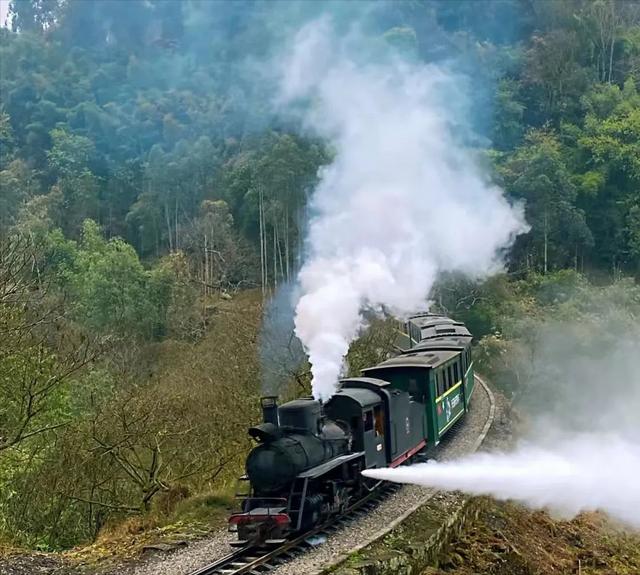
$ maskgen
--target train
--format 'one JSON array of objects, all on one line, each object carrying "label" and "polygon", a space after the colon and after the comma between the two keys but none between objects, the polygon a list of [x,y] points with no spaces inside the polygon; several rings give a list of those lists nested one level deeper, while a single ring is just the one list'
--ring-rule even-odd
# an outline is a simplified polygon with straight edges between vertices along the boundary
[{"label": "train", "polygon": [[397,466],[411,461],[435,447],[468,410],[475,385],[471,347],[472,335],[464,324],[442,315],[424,312],[415,314],[396,324],[395,353],[383,362],[362,370],[360,376],[340,380],[337,392],[324,404],[312,398],[297,399],[278,406],[276,396],[261,397],[263,421],[249,429],[247,433],[258,443],[248,455],[241,483],[245,488],[239,493],[240,507],[229,518],[229,528],[239,536],[231,545],[280,544],[293,534],[302,533],[339,515],[378,485],[360,474],[365,469]]}]

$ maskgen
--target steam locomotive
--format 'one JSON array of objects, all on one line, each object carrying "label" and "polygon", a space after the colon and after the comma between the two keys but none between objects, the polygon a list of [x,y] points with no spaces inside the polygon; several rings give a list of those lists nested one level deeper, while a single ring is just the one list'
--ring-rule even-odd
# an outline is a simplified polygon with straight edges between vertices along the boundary
[{"label": "steam locomotive", "polygon": [[471,334],[463,324],[441,315],[420,313],[397,325],[396,355],[379,364],[363,370],[362,376],[340,380],[339,390],[324,404],[311,398],[296,399],[278,407],[274,396],[262,398],[263,422],[249,429],[249,435],[259,443],[249,454],[246,463],[246,474],[241,480],[247,488],[241,498],[241,509],[229,517],[230,528],[239,534],[235,546],[260,543],[279,544],[293,533],[302,532],[339,514],[375,486],[360,474],[363,469],[398,466],[430,447],[436,447],[443,437],[466,412],[474,390],[473,362],[471,356]]}]

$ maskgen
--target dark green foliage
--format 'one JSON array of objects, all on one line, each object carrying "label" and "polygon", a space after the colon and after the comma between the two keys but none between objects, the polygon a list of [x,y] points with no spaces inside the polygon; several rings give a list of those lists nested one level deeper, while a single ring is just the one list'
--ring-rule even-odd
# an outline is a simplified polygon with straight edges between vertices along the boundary
[{"label": "dark green foliage", "polygon": [[[109,236],[122,235],[144,259],[180,249],[188,251],[196,267],[205,267],[204,246],[195,241],[204,201],[226,200],[233,216],[232,235],[243,253],[261,261],[260,274],[243,271],[234,281],[273,283],[288,277],[300,256],[303,210],[318,167],[328,159],[321,145],[291,134],[268,131],[275,125],[269,102],[274,92],[264,68],[247,62],[265,62],[296,25],[322,12],[316,3],[290,3],[285,11],[272,3],[247,0],[224,3],[131,0],[95,1],[17,0],[11,4],[13,32],[0,30],[3,105],[0,116],[3,224],[16,224],[32,197],[50,195],[44,214],[69,237],[79,238],[84,218],[95,219]],[[481,19],[475,1],[445,2],[374,3],[368,7],[327,5],[341,27],[359,18],[364,29],[407,57],[427,61],[454,60],[469,74],[475,100],[473,124],[491,138],[505,187],[512,197],[525,199],[532,230],[512,255],[513,268],[549,269],[567,266],[637,272],[637,182],[636,85],[640,71],[640,7],[627,0],[573,0],[565,2],[498,0],[484,4]]]},{"label": "dark green foliage", "polygon": [[593,239],[590,231],[586,224],[584,214],[576,205],[577,192],[557,138],[552,132],[532,130],[528,135],[524,144],[518,148],[500,168],[505,184],[515,198],[525,200],[527,220],[532,227],[532,231],[520,239],[515,253],[527,266],[542,262],[542,272],[548,272],[550,260],[558,267],[577,266],[577,258],[584,248],[593,245]]}]

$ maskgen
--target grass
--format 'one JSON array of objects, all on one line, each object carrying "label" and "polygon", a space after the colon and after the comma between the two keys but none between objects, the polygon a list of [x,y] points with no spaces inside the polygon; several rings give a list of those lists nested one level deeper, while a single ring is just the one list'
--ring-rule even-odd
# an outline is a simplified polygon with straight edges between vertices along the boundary
[{"label": "grass", "polygon": [[232,489],[225,491],[220,491],[208,494],[202,494],[186,499],[178,504],[173,515],[177,520],[195,525],[202,525],[211,528],[219,526],[233,508],[234,500]]},{"label": "grass", "polygon": [[203,537],[225,525],[226,519],[233,504],[233,492],[231,488],[186,498],[178,502],[169,514],[154,512],[141,516],[135,516],[104,528],[93,544],[81,546],[64,553],[64,557],[74,563],[82,563],[86,565],[93,565],[112,560],[120,560],[139,556],[144,546],[154,543],[193,540]]}]

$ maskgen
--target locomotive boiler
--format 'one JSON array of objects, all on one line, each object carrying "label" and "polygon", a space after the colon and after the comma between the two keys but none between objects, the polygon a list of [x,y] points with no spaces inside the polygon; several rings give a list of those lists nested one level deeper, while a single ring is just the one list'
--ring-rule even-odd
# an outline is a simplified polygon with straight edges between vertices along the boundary
[{"label": "locomotive boiler", "polygon": [[247,476],[258,496],[269,496],[279,493],[284,488],[290,485],[300,473],[349,452],[351,436],[349,429],[322,416],[321,402],[311,399],[300,399],[289,402],[277,408],[274,397],[264,397],[262,401],[264,420],[262,424],[249,429],[249,434],[260,443],[252,450],[247,458],[246,467]]}]

